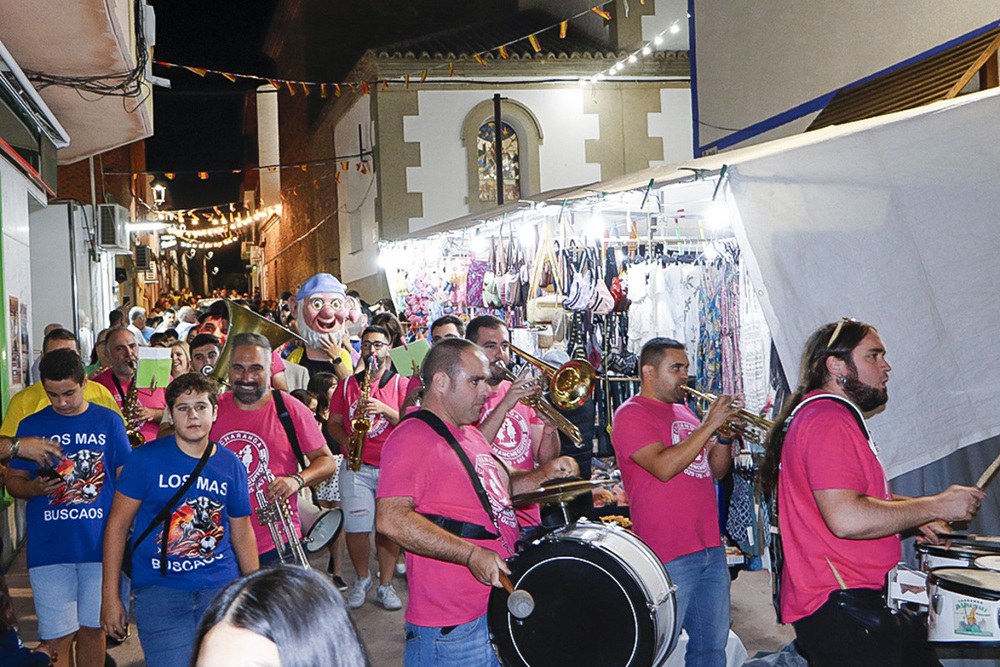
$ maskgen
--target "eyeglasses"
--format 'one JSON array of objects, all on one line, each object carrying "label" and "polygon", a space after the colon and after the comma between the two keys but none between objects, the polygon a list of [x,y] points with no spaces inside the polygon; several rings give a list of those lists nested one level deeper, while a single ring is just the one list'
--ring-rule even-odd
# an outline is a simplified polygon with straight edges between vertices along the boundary
[{"label": "eyeglasses", "polygon": [[835,328],[826,346],[826,348],[830,349],[842,330],[844,325],[848,323],[858,323],[857,319],[845,317],[842,317]]},{"label": "eyeglasses", "polygon": [[380,341],[366,341],[361,344],[362,349],[369,349],[380,350],[383,348],[388,346],[390,344]]}]

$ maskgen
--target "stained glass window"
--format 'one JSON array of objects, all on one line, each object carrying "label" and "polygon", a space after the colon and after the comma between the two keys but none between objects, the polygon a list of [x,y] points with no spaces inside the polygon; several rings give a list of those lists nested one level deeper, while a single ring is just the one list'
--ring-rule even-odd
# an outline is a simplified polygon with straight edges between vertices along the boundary
[{"label": "stained glass window", "polygon": [[[479,177],[479,200],[483,202],[497,202],[494,137],[494,121],[488,121],[480,127],[477,136],[478,173]],[[502,133],[502,165],[504,202],[520,200],[520,181],[518,137],[514,129],[506,123],[501,123]]]}]

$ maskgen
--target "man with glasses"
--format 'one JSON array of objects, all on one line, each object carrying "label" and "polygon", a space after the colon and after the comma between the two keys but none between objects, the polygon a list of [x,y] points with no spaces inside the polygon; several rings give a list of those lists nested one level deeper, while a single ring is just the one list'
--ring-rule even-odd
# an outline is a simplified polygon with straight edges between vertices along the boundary
[{"label": "man with glasses", "polygon": [[[347,597],[348,605],[352,609],[361,607],[372,584],[369,568],[370,551],[369,536],[375,523],[375,494],[380,470],[382,446],[399,420],[401,404],[405,397],[405,385],[393,369],[389,358],[390,334],[383,327],[371,326],[362,331],[361,355],[363,363],[359,372],[339,385],[330,400],[328,430],[331,437],[341,445],[345,462],[341,472],[341,500],[344,513],[344,528],[349,556],[358,575]],[[377,593],[379,603],[388,610],[399,610],[402,605],[391,583],[400,546],[381,533],[376,533],[376,544],[380,583]],[[361,470],[355,473],[346,467],[352,453],[351,444],[352,422],[366,414],[371,424],[365,438]],[[363,401],[362,390],[366,368],[371,364],[369,398]]]},{"label": "man with glasses", "polygon": [[777,491],[779,524],[784,556],[780,601],[782,621],[794,625],[799,648],[813,667],[852,665],[860,667],[940,667],[940,663],[926,641],[926,627],[904,614],[895,615],[886,608],[882,594],[887,574],[901,558],[900,533],[917,529],[932,543],[939,543],[950,532],[945,522],[970,521],[985,494],[979,489],[954,485],[934,496],[907,498],[893,495],[865,419],[880,411],[887,402],[888,365],[884,344],[873,326],[846,318],[817,329],[806,344],[799,388],[787,402],[769,440],[761,470],[761,486],[770,493]]}]

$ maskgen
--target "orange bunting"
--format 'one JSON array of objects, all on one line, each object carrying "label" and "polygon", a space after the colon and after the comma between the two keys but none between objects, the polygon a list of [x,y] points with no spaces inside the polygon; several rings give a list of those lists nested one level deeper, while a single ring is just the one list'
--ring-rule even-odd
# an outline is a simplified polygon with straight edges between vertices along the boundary
[{"label": "orange bunting", "polygon": [[473,58],[484,67],[488,66],[485,60],[482,56],[478,54],[473,54]]},{"label": "orange bunting", "polygon": [[509,59],[509,54],[507,50],[506,46],[500,46],[498,49],[498,53],[501,58],[507,60],[505,59]]},{"label": "orange bunting", "polygon": [[306,83],[302,83],[303,92],[307,97],[311,92],[309,87]]},{"label": "orange bunting", "polygon": [[428,70],[426,69],[424,70],[423,70],[421,75],[420,82],[422,83],[426,81],[428,74]]},{"label": "orange bunting", "polygon": [[202,77],[205,77],[207,73],[207,69],[187,66],[183,68]]},{"label": "orange bunting", "polygon": [[347,85],[348,85],[351,92],[354,93],[356,92],[355,86],[354,84],[349,82]]},{"label": "orange bunting", "polygon": [[407,89],[409,89],[410,81],[410,76],[411,75],[408,74],[404,75],[405,87]]},{"label": "orange bunting", "polygon": [[361,170],[362,172],[363,164],[364,163],[358,162],[360,163],[356,163],[356,170],[360,172]]},{"label": "orange bunting", "polygon": [[340,172],[335,170],[334,175],[335,182],[339,184],[340,182]]},{"label": "orange bunting", "polygon": [[209,176],[207,172],[201,171],[203,172],[198,172],[198,178],[202,180],[207,180]]},{"label": "orange bunting", "polygon": [[561,40],[566,37],[568,29],[568,21],[564,21],[560,23],[559,36]]},{"label": "orange bunting", "polygon": [[217,215],[221,215],[221,212],[218,206],[214,206],[213,209],[216,214]]},{"label": "orange bunting", "polygon": [[324,99],[328,97],[328,92],[326,86],[326,84],[320,84],[321,94],[321,98],[325,98]]},{"label": "orange bunting", "polygon": [[389,84],[387,80],[388,79],[383,79],[382,86],[382,90],[388,90],[389,88]]},{"label": "orange bunting", "polygon": [[541,52],[541,48],[538,41],[536,35],[532,34],[528,36],[528,40],[532,47],[535,53]]},{"label": "orange bunting", "polygon": [[366,165],[363,164],[360,170],[362,174],[366,174],[368,173],[368,169]]},{"label": "orange bunting", "polygon": [[334,84],[335,86],[335,95],[336,97],[340,97],[341,93],[341,88],[339,84]]},{"label": "orange bunting", "polygon": [[230,73],[224,72],[219,72],[219,74],[231,82],[235,83],[237,78],[236,75]]},{"label": "orange bunting", "polygon": [[169,180],[173,180],[175,178],[176,174],[173,172],[167,172],[163,175]]},{"label": "orange bunting", "polygon": [[286,82],[290,95],[294,96],[296,93],[293,83],[294,82],[288,81],[286,81]]},{"label": "orange bunting", "polygon": [[341,165],[342,170],[347,171],[349,168],[349,162],[347,161],[343,161],[342,160]]},{"label": "orange bunting", "polygon": [[314,180],[314,186],[316,190],[320,189],[319,182],[318,180]]},{"label": "orange bunting", "polygon": [[362,81],[360,85],[362,95],[369,95],[371,91],[370,87],[367,81]]},{"label": "orange bunting", "polygon": [[267,79],[268,82],[276,89],[280,90],[282,86],[280,81],[273,79]]},{"label": "orange bunting", "polygon": [[449,69],[449,76],[454,76],[454,65],[453,61],[448,63]]},{"label": "orange bunting", "polygon": [[300,165],[300,169],[304,172],[308,171],[309,166],[305,164],[301,164],[303,165]]},{"label": "orange bunting", "polygon": [[597,14],[606,20],[611,20],[611,15],[599,7],[595,7],[591,9],[592,12]]}]

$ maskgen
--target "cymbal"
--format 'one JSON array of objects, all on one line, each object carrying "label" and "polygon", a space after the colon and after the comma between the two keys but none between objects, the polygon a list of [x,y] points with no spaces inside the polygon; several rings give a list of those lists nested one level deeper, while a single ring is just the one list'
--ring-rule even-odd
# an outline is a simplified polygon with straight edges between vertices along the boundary
[{"label": "cymbal", "polygon": [[511,499],[512,506],[519,508],[537,504],[549,504],[566,502],[582,494],[603,486],[608,482],[585,480],[574,480],[555,483],[547,482],[544,487],[534,491],[515,495]]}]

